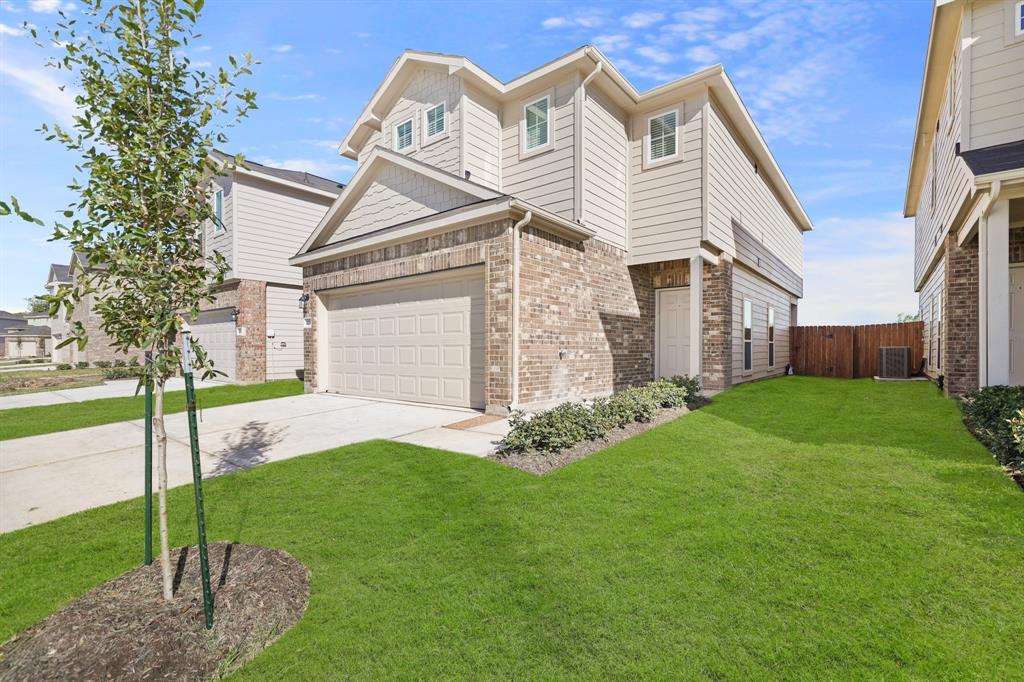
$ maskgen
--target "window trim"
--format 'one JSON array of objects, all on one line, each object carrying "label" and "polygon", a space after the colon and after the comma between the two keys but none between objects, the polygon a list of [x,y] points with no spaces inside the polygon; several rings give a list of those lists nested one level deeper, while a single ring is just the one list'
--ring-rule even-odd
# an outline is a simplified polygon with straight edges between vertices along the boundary
[{"label": "window trim", "polygon": [[[555,122],[554,90],[548,90],[521,101],[520,130],[520,159],[526,158],[549,151],[555,148],[554,144]],[[526,113],[527,108],[542,100],[547,100],[547,141],[542,145],[536,147],[528,148],[527,120]]]},{"label": "window trim", "polygon": [[[416,150],[415,120],[417,116],[409,116],[395,123],[392,127],[392,149],[399,153],[408,153]],[[398,143],[398,129],[407,123],[410,123],[410,143],[407,147],[399,148]]]},{"label": "window trim", "polygon": [[[651,168],[681,160],[682,156],[682,128],[683,104],[678,106],[659,111],[646,117],[643,135],[643,154],[644,168]],[[650,132],[650,124],[653,119],[662,117],[673,112],[676,118],[675,133],[675,149],[673,154],[657,159],[651,159],[652,140]]]},{"label": "window trim", "polygon": [[[426,107],[422,110],[421,125],[421,130],[422,142],[421,146],[425,147],[448,136],[449,132],[449,110],[446,102],[440,102],[440,103]],[[442,107],[442,117],[443,127],[441,131],[433,135],[428,134],[429,128],[428,113],[439,107]]]},{"label": "window trim", "polygon": [[1013,25],[1013,38],[1018,39],[1024,37],[1024,0],[1019,0],[1013,7],[1012,21]]},{"label": "window trim", "polygon": [[766,324],[768,345],[768,368],[775,368],[776,364],[776,335],[775,310],[774,306],[768,306],[767,311],[767,320]]},{"label": "window trim", "polygon": [[[753,353],[753,301],[744,297],[742,300],[741,337],[743,346],[742,367],[743,367],[742,374],[747,375],[752,373],[754,364]],[[747,314],[748,306],[750,311],[749,318],[749,326],[747,320]],[[748,348],[750,363],[747,367]],[[749,331],[749,340],[747,337]]]},{"label": "window trim", "polygon": [[213,203],[214,225],[214,233],[218,234],[226,230],[223,219],[224,192],[223,188],[217,187],[214,192],[212,198]]}]

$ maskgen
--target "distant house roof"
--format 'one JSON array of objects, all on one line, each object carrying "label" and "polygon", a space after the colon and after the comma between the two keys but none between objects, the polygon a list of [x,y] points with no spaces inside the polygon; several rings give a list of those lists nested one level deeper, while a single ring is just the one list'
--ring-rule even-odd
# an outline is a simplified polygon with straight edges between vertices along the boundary
[{"label": "distant house roof", "polygon": [[17,327],[0,328],[0,336],[13,337],[23,336],[40,337],[49,337],[51,334],[51,329],[44,326],[25,325]]},{"label": "distant house roof", "polygon": [[64,282],[70,282],[69,265],[65,264],[53,263],[50,267],[51,281]]},{"label": "distant house roof", "polygon": [[0,334],[6,334],[11,329],[19,329],[28,327],[27,320],[12,313],[0,310]]},{"label": "distant house roof", "polygon": [[[338,194],[343,190],[344,185],[333,180],[302,171],[276,168],[245,159],[244,166],[253,172],[262,174],[296,183],[320,190]],[[211,154],[218,160],[224,162],[233,161],[234,157],[223,152],[214,150]]]}]

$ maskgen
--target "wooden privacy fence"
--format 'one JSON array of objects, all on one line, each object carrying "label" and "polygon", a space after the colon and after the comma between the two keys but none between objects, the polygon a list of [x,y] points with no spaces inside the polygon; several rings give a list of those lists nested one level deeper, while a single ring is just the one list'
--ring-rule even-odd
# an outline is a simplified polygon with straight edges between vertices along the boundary
[{"label": "wooden privacy fence", "polygon": [[923,321],[914,322],[853,326],[799,326],[790,328],[790,340],[791,362],[795,374],[843,378],[860,378],[876,376],[879,372],[879,348],[885,346],[909,346],[911,350],[911,372],[915,373],[920,369],[923,351]]}]

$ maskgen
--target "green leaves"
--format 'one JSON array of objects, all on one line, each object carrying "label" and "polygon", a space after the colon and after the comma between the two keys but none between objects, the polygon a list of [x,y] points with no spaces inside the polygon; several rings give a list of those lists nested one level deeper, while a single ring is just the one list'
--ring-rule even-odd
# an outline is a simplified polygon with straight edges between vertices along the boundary
[{"label": "green leaves", "polygon": [[0,201],[0,216],[5,216],[13,214],[18,216],[24,221],[36,224],[40,226],[44,226],[43,221],[29,214],[21,209],[16,197],[10,196],[10,204]]}]

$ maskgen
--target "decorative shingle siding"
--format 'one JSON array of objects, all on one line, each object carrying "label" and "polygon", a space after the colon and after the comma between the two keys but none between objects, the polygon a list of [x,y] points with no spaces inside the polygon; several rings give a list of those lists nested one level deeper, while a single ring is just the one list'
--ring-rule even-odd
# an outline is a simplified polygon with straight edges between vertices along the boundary
[{"label": "decorative shingle siding", "polygon": [[943,359],[944,363],[945,387],[950,394],[957,394],[976,388],[978,384],[978,303],[979,299],[978,244],[976,237],[962,246],[957,246],[957,235],[951,234],[946,239],[945,277],[946,292]]}]

